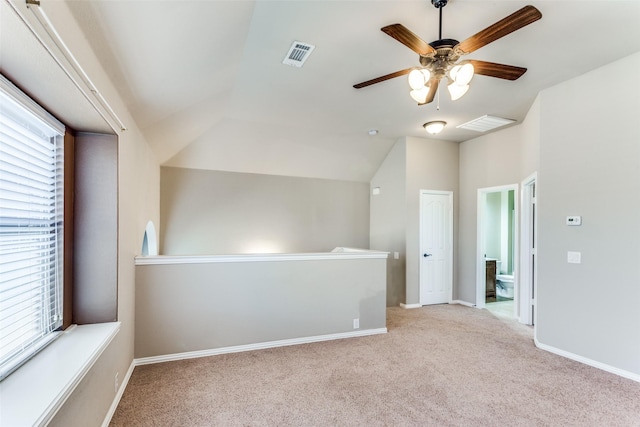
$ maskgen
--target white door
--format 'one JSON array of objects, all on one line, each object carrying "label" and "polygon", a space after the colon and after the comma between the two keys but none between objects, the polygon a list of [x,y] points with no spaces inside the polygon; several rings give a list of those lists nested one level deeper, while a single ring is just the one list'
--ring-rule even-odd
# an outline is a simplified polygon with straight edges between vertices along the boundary
[{"label": "white door", "polygon": [[420,257],[420,304],[425,305],[447,303],[451,301],[452,273],[452,242],[453,238],[452,219],[452,192],[437,192],[421,191],[420,200],[420,246],[421,250]]}]

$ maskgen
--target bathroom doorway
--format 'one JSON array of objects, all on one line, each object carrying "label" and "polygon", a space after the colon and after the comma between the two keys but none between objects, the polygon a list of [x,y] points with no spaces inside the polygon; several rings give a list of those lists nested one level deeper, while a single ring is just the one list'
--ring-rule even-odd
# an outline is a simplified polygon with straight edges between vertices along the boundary
[{"label": "bathroom doorway", "polygon": [[478,250],[477,273],[477,308],[486,308],[496,315],[513,319],[519,319],[517,266],[519,261],[518,254],[518,184],[478,189]]}]

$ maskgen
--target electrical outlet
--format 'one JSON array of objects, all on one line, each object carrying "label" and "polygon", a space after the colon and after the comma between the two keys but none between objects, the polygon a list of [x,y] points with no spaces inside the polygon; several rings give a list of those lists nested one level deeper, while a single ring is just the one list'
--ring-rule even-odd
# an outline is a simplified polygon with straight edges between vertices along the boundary
[{"label": "electrical outlet", "polygon": [[359,329],[360,325],[359,327],[359,319],[357,318],[355,319],[353,319],[353,328],[355,329]]},{"label": "electrical outlet", "polygon": [[116,372],[115,377],[114,386],[115,384],[115,392],[117,393],[119,389],[119,372]]}]

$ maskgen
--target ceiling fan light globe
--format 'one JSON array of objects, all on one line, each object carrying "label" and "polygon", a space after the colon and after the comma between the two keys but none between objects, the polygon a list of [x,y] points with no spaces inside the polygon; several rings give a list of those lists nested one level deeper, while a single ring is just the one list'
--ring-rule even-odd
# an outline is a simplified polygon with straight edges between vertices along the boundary
[{"label": "ceiling fan light globe", "polygon": [[424,87],[426,82],[424,74],[419,69],[413,69],[409,74],[408,78],[408,82],[410,86],[413,90],[419,90]]},{"label": "ceiling fan light globe", "polygon": [[450,69],[449,74],[451,80],[455,81],[456,79],[457,74],[461,67],[461,65],[456,65]]},{"label": "ceiling fan light globe", "polygon": [[458,67],[461,67],[457,71],[455,75],[454,80],[459,86],[464,86],[469,84],[472,79],[474,75],[474,67],[470,62]]},{"label": "ceiling fan light globe", "polygon": [[452,100],[453,101],[460,99],[468,90],[469,89],[469,85],[467,85],[461,86],[454,82],[447,86],[449,92]]},{"label": "ceiling fan light globe", "polygon": [[416,90],[412,90],[410,93],[411,98],[419,104],[422,104],[426,102],[427,94],[428,96],[429,91],[427,87],[423,86],[422,88]]},{"label": "ceiling fan light globe", "polygon": [[413,69],[409,74],[408,80],[410,87],[414,90],[419,90],[426,85],[427,85],[431,77],[431,72],[427,69]]}]

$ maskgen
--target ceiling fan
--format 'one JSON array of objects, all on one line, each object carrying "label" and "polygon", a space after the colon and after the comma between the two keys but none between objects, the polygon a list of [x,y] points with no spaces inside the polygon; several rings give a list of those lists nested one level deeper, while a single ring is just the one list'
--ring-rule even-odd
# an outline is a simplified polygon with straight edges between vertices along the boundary
[{"label": "ceiling fan", "polygon": [[526,6],[461,42],[451,39],[442,39],[442,10],[449,0],[430,0],[439,11],[439,39],[428,44],[401,24],[394,24],[383,27],[382,31],[419,54],[420,67],[409,68],[356,84],[354,88],[359,89],[400,76],[409,74],[409,83],[412,89],[410,95],[420,106],[433,101],[440,82],[445,77],[448,81],[448,88],[453,100],[459,99],[467,92],[472,75],[477,74],[509,80],[516,80],[526,72],[526,68],[477,60],[466,60],[458,62],[461,57],[540,19],[542,15],[538,9],[530,5]]}]

